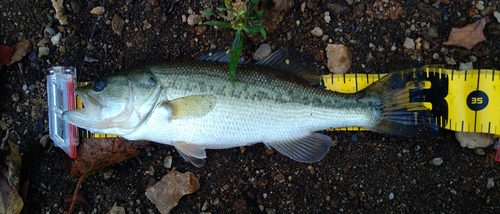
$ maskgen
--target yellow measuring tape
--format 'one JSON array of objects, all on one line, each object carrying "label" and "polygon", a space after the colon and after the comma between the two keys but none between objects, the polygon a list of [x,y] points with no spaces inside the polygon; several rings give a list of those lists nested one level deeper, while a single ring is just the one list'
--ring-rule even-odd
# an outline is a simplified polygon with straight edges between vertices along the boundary
[{"label": "yellow measuring tape", "polygon": [[[436,68],[409,69],[426,73],[427,82],[424,91],[425,99],[430,101],[430,108],[435,118],[438,126],[445,129],[462,132],[467,132],[488,133],[500,136],[500,70],[483,69],[473,70],[459,70]],[[372,83],[378,80],[387,74],[331,74],[323,76],[323,81],[326,89],[344,93],[354,93],[366,87]],[[357,127],[349,127],[347,128],[339,128],[333,130],[364,130]]]},{"label": "yellow measuring tape", "polygon": [[[424,94],[429,103],[425,104],[429,108],[433,115],[438,126],[445,129],[462,132],[490,133],[500,137],[500,70],[481,69],[475,70],[457,70],[437,68],[419,68],[410,70],[426,73],[426,80],[424,88]],[[322,76],[323,82],[327,90],[331,90],[343,93],[354,93],[359,91],[386,75],[387,74],[331,74]],[[117,136],[106,134],[93,134],[85,130],[81,130],[79,134],[81,138],[89,137],[98,138],[115,137]],[[345,128],[337,128],[333,130],[359,131],[364,129],[357,127],[349,127]],[[81,101],[77,96],[77,108],[83,108]]]}]

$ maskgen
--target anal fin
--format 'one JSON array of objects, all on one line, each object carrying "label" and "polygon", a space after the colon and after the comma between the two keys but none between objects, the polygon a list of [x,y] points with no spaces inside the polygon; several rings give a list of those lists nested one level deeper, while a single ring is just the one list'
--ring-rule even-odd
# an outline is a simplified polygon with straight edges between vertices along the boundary
[{"label": "anal fin", "polygon": [[332,139],[324,134],[318,133],[310,133],[309,135],[299,138],[281,141],[265,143],[272,147],[282,154],[289,157],[295,161],[309,163],[316,162],[322,159],[329,150],[331,146]]},{"label": "anal fin", "polygon": [[183,158],[188,161],[192,164],[197,167],[201,167],[204,166],[205,162],[206,156],[205,148],[200,147],[197,145],[181,142],[175,142],[172,144]]}]

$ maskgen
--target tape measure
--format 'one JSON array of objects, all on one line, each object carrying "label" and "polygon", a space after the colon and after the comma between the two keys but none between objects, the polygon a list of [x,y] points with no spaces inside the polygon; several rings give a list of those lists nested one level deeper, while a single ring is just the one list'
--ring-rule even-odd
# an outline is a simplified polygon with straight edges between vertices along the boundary
[{"label": "tape measure", "polygon": [[[458,70],[438,68],[420,68],[416,69],[408,69],[417,72],[424,72],[426,75],[426,79],[423,93],[429,103],[423,104],[428,107],[435,118],[436,125],[445,129],[462,132],[490,133],[500,137],[500,70],[483,69],[473,70]],[[359,91],[386,75],[387,74],[358,74],[331,74],[322,76],[323,82],[326,89],[336,91],[342,93],[354,93]],[[364,129],[357,127],[348,127],[346,128],[337,128],[333,130],[351,130],[356,131]]]}]

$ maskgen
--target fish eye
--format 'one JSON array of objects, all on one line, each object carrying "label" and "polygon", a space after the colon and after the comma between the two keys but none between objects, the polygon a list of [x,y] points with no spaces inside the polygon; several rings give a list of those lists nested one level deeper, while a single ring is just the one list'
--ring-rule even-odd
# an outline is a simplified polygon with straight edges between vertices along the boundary
[{"label": "fish eye", "polygon": [[102,79],[96,80],[93,84],[93,90],[98,92],[103,90],[106,87],[107,83],[106,79],[100,78]]}]

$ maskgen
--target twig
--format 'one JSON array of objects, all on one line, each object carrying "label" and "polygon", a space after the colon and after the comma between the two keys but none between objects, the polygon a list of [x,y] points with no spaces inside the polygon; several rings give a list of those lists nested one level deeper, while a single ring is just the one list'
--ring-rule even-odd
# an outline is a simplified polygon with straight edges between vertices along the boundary
[{"label": "twig", "polygon": [[69,211],[68,213],[71,214],[73,213],[76,201],[76,198],[79,191],[81,187],[81,185],[86,175],[81,175],[79,179],[74,192],[72,200]]}]

